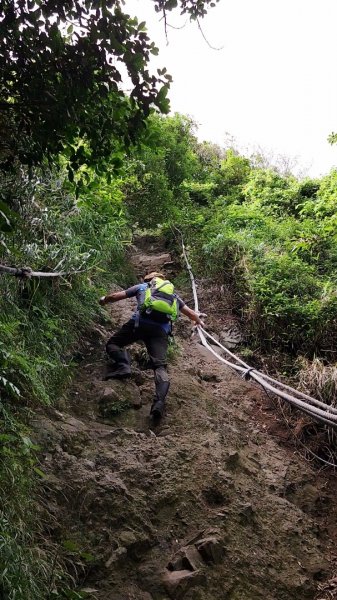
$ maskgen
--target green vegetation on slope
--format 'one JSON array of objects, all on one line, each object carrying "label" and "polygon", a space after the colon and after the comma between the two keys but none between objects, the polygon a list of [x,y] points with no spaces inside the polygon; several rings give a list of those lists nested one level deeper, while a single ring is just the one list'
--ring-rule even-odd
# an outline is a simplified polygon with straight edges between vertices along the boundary
[{"label": "green vegetation on slope", "polygon": [[237,311],[244,320],[250,334],[251,343],[266,351],[277,349],[293,354],[302,353],[332,359],[337,336],[336,321],[337,312],[336,291],[337,267],[336,198],[337,172],[333,171],[321,180],[297,180],[294,176],[281,174],[274,168],[261,168],[254,166],[254,160],[238,155],[232,148],[225,151],[208,143],[199,144],[193,133],[193,122],[178,115],[171,118],[151,117],[150,130],[154,129],[155,144],[139,152],[133,165],[134,177],[126,191],[131,213],[134,219],[138,215],[141,226],[165,225],[168,233],[170,224],[179,225],[191,247],[192,256],[199,276],[207,272],[222,283],[231,284],[237,296]]},{"label": "green vegetation on slope", "polygon": [[[33,518],[35,507],[32,499],[42,474],[38,468],[36,456],[38,450],[30,439],[28,425],[33,411],[41,405],[51,405],[62,392],[76,364],[75,359],[83,333],[101,314],[96,300],[111,283],[123,284],[129,282],[123,248],[130,238],[118,182],[107,186],[105,179],[96,180],[95,188],[77,200],[60,173],[45,175],[29,182],[18,173],[14,183],[11,177],[4,178],[2,190],[16,215],[16,226],[3,236],[3,262],[18,266],[26,265],[41,271],[84,271],[70,277],[18,279],[4,274],[0,279],[0,389],[1,455],[0,478],[0,583],[1,597],[10,599],[46,599],[54,588],[60,591],[68,586],[67,582],[62,580],[61,567],[56,560],[55,549],[44,545],[40,523]],[[55,587],[54,580],[60,579]]]}]

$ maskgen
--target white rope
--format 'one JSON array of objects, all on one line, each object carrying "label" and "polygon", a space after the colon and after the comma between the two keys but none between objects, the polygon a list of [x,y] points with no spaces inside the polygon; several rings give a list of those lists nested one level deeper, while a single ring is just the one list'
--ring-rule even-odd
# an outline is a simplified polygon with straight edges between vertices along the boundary
[{"label": "white rope", "polygon": [[[257,382],[265,389],[280,397],[312,418],[322,423],[331,427],[337,427],[337,409],[293,388],[290,386],[278,381],[267,375],[262,373],[251,367],[218,341],[202,327],[198,324],[197,329],[202,344],[220,361],[241,374],[243,377],[247,376],[253,379]],[[190,277],[195,307],[195,311],[199,312],[199,303],[197,293],[197,287],[188,257],[181,232],[176,228],[180,232],[183,253],[187,268]],[[208,342],[206,337],[212,340],[212,342],[226,352],[237,364],[231,362],[220,356]]]},{"label": "white rope", "polygon": [[[337,415],[337,410],[335,407],[328,405],[323,402],[316,399],[288,385],[278,381],[267,375],[268,374],[261,373],[261,376],[266,380],[274,384],[282,389],[290,391],[301,398],[307,400],[313,404],[324,409],[328,406],[330,413]],[[231,357],[239,362],[246,367],[246,370],[249,371],[249,376],[252,377],[251,373],[259,372],[252,368],[248,365],[219,342],[212,336],[206,331],[202,329],[203,333],[217,345],[231,356]]]}]

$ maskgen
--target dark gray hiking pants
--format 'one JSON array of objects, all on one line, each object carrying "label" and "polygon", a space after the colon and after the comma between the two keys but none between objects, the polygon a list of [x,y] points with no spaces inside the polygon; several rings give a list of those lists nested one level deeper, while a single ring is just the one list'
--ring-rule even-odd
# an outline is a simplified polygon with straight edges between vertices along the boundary
[{"label": "dark gray hiking pants", "polygon": [[115,358],[119,351],[126,346],[139,341],[143,341],[146,347],[152,367],[154,371],[156,394],[156,399],[163,402],[168,392],[170,383],[167,371],[167,359],[168,335],[160,326],[141,323],[135,328],[135,321],[131,319],[122,326],[108,341],[106,347],[106,351],[111,358]]}]

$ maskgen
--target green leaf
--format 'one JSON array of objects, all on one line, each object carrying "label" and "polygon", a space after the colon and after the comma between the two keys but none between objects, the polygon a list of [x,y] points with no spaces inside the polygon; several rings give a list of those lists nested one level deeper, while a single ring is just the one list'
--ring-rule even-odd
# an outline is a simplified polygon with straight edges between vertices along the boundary
[{"label": "green leaf", "polygon": [[87,562],[92,562],[96,559],[95,558],[91,553],[85,552],[81,552],[79,556]]},{"label": "green leaf", "polygon": [[153,56],[158,56],[159,52],[159,49],[153,44],[150,49],[151,54],[155,55]]},{"label": "green leaf", "polygon": [[72,540],[65,540],[62,542],[62,546],[67,550],[71,552],[74,552],[79,553],[80,551],[80,549],[77,543]]},{"label": "green leaf", "polygon": [[44,479],[48,477],[47,474],[37,467],[34,467],[34,471],[42,478]]},{"label": "green leaf", "polygon": [[157,99],[159,103],[160,102],[165,99],[167,95],[169,90],[169,86],[167,85],[163,85],[159,91],[157,95]]}]

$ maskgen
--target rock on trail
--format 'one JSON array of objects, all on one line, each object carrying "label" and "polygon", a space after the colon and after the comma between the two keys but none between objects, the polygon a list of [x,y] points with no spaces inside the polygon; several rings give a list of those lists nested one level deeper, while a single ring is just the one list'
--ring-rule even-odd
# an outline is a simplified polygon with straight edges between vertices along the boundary
[{"label": "rock on trail", "polygon": [[[153,391],[152,371],[142,369],[144,355],[140,345],[132,350],[134,374],[130,381],[102,381],[104,362],[104,341],[110,333],[101,328],[84,357],[65,402],[57,409],[35,418],[36,436],[43,449],[42,466],[47,475],[45,487],[45,518],[49,535],[61,545],[68,540],[77,546],[79,558],[90,554],[90,560],[83,559],[78,579],[80,589],[90,590],[87,595],[98,600],[314,600],[318,582],[328,576],[327,545],[317,520],[324,493],[324,482],[311,467],[298,456],[278,444],[252,416],[252,408],[262,392],[252,383],[244,381],[219,362],[186,333],[191,329],[185,320],[177,326],[180,354],[169,366],[171,384],[165,417],[159,427],[152,428],[148,417]],[[174,269],[171,256],[147,237],[133,257],[134,269],[140,273],[152,267]],[[112,305],[111,312],[115,329],[131,315],[133,300]]]}]

